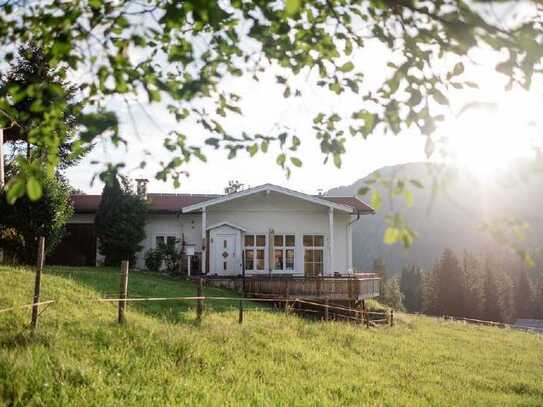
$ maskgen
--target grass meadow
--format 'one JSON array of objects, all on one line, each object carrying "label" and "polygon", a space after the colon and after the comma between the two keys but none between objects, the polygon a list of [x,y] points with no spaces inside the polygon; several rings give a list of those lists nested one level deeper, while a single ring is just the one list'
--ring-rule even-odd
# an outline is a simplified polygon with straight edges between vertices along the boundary
[{"label": "grass meadow", "polygon": [[[476,326],[398,313],[395,326],[372,329],[343,322],[318,322],[279,312],[257,303],[246,309],[244,323],[239,326],[237,303],[207,301],[202,323],[195,322],[194,303],[172,302],[129,303],[126,324],[121,326],[116,323],[117,312],[116,303],[98,303],[93,300],[118,293],[119,273],[114,269],[46,268],[42,284],[42,300],[58,300],[41,313],[37,332],[29,333],[30,308],[0,314],[0,405],[14,406],[195,405],[266,405],[281,406],[374,405],[378,406],[437,405],[493,406],[506,405],[543,406],[543,336],[504,329]],[[129,296],[168,297],[194,295],[197,289],[189,282],[147,273],[133,272],[129,278]],[[0,266],[0,309],[32,302],[34,273],[29,269]],[[232,295],[226,291],[206,288],[205,295]]]}]

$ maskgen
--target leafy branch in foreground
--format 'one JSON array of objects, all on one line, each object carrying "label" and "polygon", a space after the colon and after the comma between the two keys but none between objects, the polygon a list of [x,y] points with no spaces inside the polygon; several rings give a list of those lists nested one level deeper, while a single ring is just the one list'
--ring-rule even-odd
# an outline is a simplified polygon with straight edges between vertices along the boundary
[{"label": "leafy branch in foreground", "polygon": [[[387,1],[366,0],[286,1],[284,5],[279,2],[233,0],[222,2],[148,0],[140,2],[126,0],[110,1],[76,0],[69,2],[53,0],[28,3],[17,1],[4,4],[0,19],[0,41],[8,61],[15,56],[10,50],[14,46],[33,42],[43,50],[43,56],[50,66],[78,78],[80,102],[98,112],[116,96],[145,97],[150,104],[162,103],[179,124],[194,123],[204,130],[205,140],[195,140],[182,133],[172,133],[163,146],[176,156],[163,164],[156,177],[163,180],[172,178],[177,185],[187,163],[193,158],[205,161],[204,146],[222,149],[233,159],[242,150],[251,155],[268,150],[271,143],[276,143],[281,150],[276,163],[287,171],[302,164],[301,158],[292,156],[301,140],[289,131],[276,134],[249,134],[227,128],[225,117],[241,114],[240,96],[224,89],[225,80],[241,76],[251,77],[256,81],[270,68],[286,73],[277,76],[278,86],[284,87],[284,98],[296,97],[302,92],[294,87],[299,74],[334,95],[359,94],[359,106],[353,106],[350,114],[319,114],[314,121],[316,138],[326,159],[331,156],[335,165],[340,166],[347,134],[366,138],[378,130],[397,134],[408,128],[415,128],[428,137],[426,152],[431,155],[434,149],[432,135],[448,102],[448,90],[477,86],[463,77],[469,51],[477,47],[494,49],[502,59],[491,68],[507,76],[509,89],[516,84],[529,89],[535,74],[541,73],[542,46],[541,5],[526,1],[527,17],[509,25],[488,19],[484,12],[489,2],[391,0]],[[38,169],[44,172],[58,164],[58,152],[66,137],[57,127],[61,106],[44,110],[42,125],[25,129],[28,139],[38,148],[46,152],[46,165]],[[375,92],[364,91],[364,67],[357,62],[355,53],[370,41],[377,41],[392,50],[387,78]],[[105,117],[94,131],[81,131],[74,142],[76,146],[93,143],[98,135],[108,135],[116,145],[123,142],[114,119]],[[45,92],[54,92],[53,85],[46,86],[37,93],[33,87],[12,89],[1,98],[2,106],[12,106],[21,98],[32,97],[36,108],[43,109]],[[39,195],[37,188],[23,188],[11,182],[9,195],[16,199],[31,191]],[[2,116],[0,126],[9,126],[9,121]],[[34,183],[28,175],[20,183]],[[435,67],[438,60],[448,66]]]}]

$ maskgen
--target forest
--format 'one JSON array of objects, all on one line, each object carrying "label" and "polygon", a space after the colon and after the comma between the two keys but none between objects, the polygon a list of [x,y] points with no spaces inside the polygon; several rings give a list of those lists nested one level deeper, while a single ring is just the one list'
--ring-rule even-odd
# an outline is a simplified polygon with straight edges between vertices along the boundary
[{"label": "forest", "polygon": [[445,249],[431,270],[424,270],[414,264],[403,268],[399,277],[389,277],[383,261],[379,259],[375,259],[373,271],[382,277],[381,301],[392,307],[414,313],[423,313],[428,315],[472,318],[490,321],[510,323],[519,318],[543,319],[543,273],[536,269],[528,269],[519,258],[496,253],[478,255],[465,251],[460,255],[449,249]]}]

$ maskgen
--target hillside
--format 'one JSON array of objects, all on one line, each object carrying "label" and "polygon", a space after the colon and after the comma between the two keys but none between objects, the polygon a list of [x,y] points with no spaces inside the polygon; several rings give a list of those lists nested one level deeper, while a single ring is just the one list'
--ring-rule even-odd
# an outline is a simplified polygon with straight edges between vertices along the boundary
[{"label": "hillside", "polygon": [[[458,169],[447,168],[437,176],[438,181],[445,184],[435,196],[432,192],[434,176],[423,163],[412,163],[379,169],[381,176],[420,180],[425,188],[420,189],[413,186],[410,189],[414,197],[414,205],[408,209],[403,198],[387,199],[386,192],[383,188],[379,188],[384,197],[382,206],[376,215],[363,217],[353,225],[353,259],[354,265],[364,270],[369,270],[375,258],[383,257],[388,270],[392,273],[399,273],[402,267],[408,264],[416,264],[430,269],[445,247],[460,253],[465,249],[477,254],[492,248],[498,252],[504,252],[505,248],[497,245],[487,232],[481,230],[482,223],[507,218],[518,218],[531,224],[525,240],[522,244],[529,248],[543,248],[543,215],[541,211],[543,204],[543,173],[531,171],[518,164],[500,177],[482,180]],[[400,210],[410,226],[418,233],[418,237],[410,250],[406,252],[401,244],[390,246],[383,243],[383,234],[386,227],[385,217],[392,209]],[[369,177],[367,176],[350,185],[336,188],[328,192],[331,195],[354,195]]]},{"label": "hillside", "polygon": [[[113,269],[47,269],[44,277],[42,298],[60,300],[43,311],[36,335],[30,335],[26,329],[30,310],[0,314],[0,405],[240,405],[541,405],[543,401],[541,378],[543,371],[543,337],[531,334],[402,315],[394,328],[366,329],[358,325],[313,322],[266,309],[248,311],[243,326],[237,324],[237,311],[228,304],[208,303],[202,325],[195,324],[192,306],[173,303],[139,303],[129,305],[127,326],[115,324],[116,310],[115,304],[98,304],[87,301],[118,290],[118,274]],[[0,309],[27,302],[32,296],[33,273],[26,270],[0,267]],[[130,276],[130,296],[164,296],[194,294],[194,287],[189,283],[147,274],[135,273]],[[218,289],[206,294],[219,294]]]}]

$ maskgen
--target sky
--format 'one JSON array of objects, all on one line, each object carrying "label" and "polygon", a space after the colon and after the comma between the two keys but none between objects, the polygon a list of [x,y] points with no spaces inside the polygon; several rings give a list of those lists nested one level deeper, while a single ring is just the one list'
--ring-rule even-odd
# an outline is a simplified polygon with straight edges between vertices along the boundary
[{"label": "sky", "polygon": [[[106,142],[98,144],[89,156],[79,165],[69,170],[68,176],[73,186],[87,193],[100,193],[102,186],[98,181],[91,184],[92,177],[108,162],[128,162],[127,173],[131,178],[149,178],[148,191],[170,193],[222,193],[229,180],[236,180],[248,186],[272,183],[311,194],[343,185],[348,185],[382,167],[393,165],[427,160],[424,152],[425,138],[413,131],[405,131],[397,136],[376,132],[367,139],[347,137],[346,151],[341,168],[337,168],[331,163],[323,164],[324,158],[311,130],[312,120],[317,113],[349,112],[364,107],[359,96],[347,93],[338,96],[314,86],[315,78],[306,72],[291,80],[303,92],[301,97],[282,98],[283,88],[276,85],[275,75],[283,72],[271,65],[258,83],[248,77],[228,78],[221,86],[223,90],[238,93],[241,97],[242,115],[231,115],[225,122],[228,130],[270,134],[274,129],[287,127],[301,139],[302,145],[296,154],[303,162],[302,168],[294,168],[289,179],[275,161],[278,150],[250,157],[244,152],[232,160],[227,160],[225,150],[206,149],[207,163],[193,161],[183,168],[190,175],[181,180],[181,187],[175,190],[171,181],[167,183],[153,179],[160,161],[167,161],[172,157],[162,146],[162,141],[170,130],[180,131],[188,136],[189,144],[202,145],[207,135],[198,127],[176,123],[165,109],[166,103],[149,105],[142,100],[128,106],[123,102],[113,100],[108,107],[116,112],[120,120],[121,136],[128,140],[128,147],[114,148]],[[543,85],[536,80],[530,93],[517,90],[510,93],[504,93],[504,77],[491,69],[500,56],[481,48],[469,56],[483,64],[467,66],[464,79],[478,83],[479,89],[449,92],[451,106],[443,112],[446,118],[436,132],[435,138],[451,148],[457,161],[481,172],[491,171],[518,156],[529,155],[533,144],[543,145],[541,134],[542,120],[539,116],[543,106]],[[355,69],[364,73],[365,84],[360,93],[378,88],[390,73],[385,63],[399,57],[377,42],[368,41],[363,49],[356,50],[353,54]],[[474,101],[495,105],[492,109],[479,108],[462,115],[458,114],[466,104]],[[136,169],[141,159],[147,159],[148,165],[144,170]],[[436,61],[438,67],[448,61]],[[443,159],[437,154],[431,160]],[[537,126],[526,126],[531,121]]]}]

